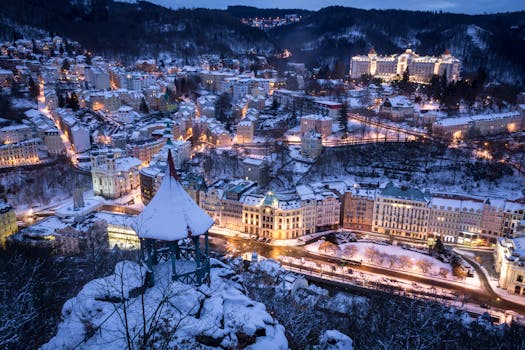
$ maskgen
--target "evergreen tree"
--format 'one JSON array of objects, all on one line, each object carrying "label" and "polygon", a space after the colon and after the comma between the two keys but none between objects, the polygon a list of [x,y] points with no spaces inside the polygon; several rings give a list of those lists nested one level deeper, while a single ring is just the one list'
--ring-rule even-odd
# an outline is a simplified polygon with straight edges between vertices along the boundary
[{"label": "evergreen tree", "polygon": [[433,247],[433,250],[438,254],[442,254],[445,252],[445,248],[442,241],[440,236],[438,236],[435,243]]},{"label": "evergreen tree", "polygon": [[140,106],[139,107],[139,111],[144,114],[148,114],[149,113],[149,109],[147,105],[144,96],[141,100]]},{"label": "evergreen tree", "polygon": [[70,68],[70,64],[68,60],[69,59],[64,59],[63,63],[62,64],[62,71],[68,71]]},{"label": "evergreen tree", "polygon": [[274,98],[272,102],[272,110],[276,111],[278,109],[279,105],[280,104],[276,101],[278,100]]},{"label": "evergreen tree", "polygon": [[335,63],[333,73],[333,78],[338,79],[343,79],[347,72],[345,61],[341,60],[339,60]]},{"label": "evergreen tree", "polygon": [[39,85],[35,83],[35,82],[32,77],[30,77],[28,83],[28,84],[30,95],[33,99],[37,99],[40,93]]},{"label": "evergreen tree", "polygon": [[57,93],[58,105],[59,108],[64,108],[66,105],[66,100],[62,94],[63,93]]},{"label": "evergreen tree", "polygon": [[428,88],[427,96],[435,99],[440,100],[442,95],[440,80],[440,77],[437,75],[433,75],[430,81],[429,90]]},{"label": "evergreen tree", "polygon": [[445,69],[441,77],[440,78],[440,83],[441,91],[442,95],[444,95],[446,90],[447,90],[449,84],[448,83],[447,76],[447,72]]},{"label": "evergreen tree", "polygon": [[86,65],[91,65],[92,63],[92,56],[89,52],[85,54],[86,59],[85,61]]},{"label": "evergreen tree", "polygon": [[77,111],[80,107],[78,98],[75,92],[72,92],[69,97],[68,101],[67,102],[67,107],[72,109],[73,111]]},{"label": "evergreen tree", "polygon": [[403,71],[402,77],[399,83],[399,89],[404,93],[409,94],[413,91],[412,86],[409,79],[410,75],[409,69],[408,66],[404,72]]},{"label": "evergreen tree", "polygon": [[407,67],[405,71],[403,73],[401,82],[404,84],[408,84],[409,82],[410,73],[409,72],[409,68]]},{"label": "evergreen tree", "polygon": [[319,79],[330,79],[331,73],[330,69],[328,65],[324,65],[319,71],[318,76]]},{"label": "evergreen tree", "polygon": [[217,120],[221,122],[226,124],[228,121],[228,116],[231,109],[231,97],[230,95],[226,93],[222,93],[217,100],[215,104],[215,116]]},{"label": "evergreen tree", "polygon": [[339,112],[338,120],[342,131],[343,131],[344,135],[345,139],[348,133],[348,120],[347,111],[346,102],[343,102],[343,105]]},{"label": "evergreen tree", "polygon": [[34,54],[41,54],[41,50],[38,48],[34,39],[34,38],[30,41],[32,41],[32,50]]},{"label": "evergreen tree", "polygon": [[288,75],[286,79],[286,88],[290,90],[298,90],[299,88],[297,77],[293,75]]}]

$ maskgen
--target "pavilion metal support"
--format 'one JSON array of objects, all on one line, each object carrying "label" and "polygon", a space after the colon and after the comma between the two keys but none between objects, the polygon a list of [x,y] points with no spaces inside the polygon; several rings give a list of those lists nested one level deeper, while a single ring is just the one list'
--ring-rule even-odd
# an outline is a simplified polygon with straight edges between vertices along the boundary
[{"label": "pavilion metal support", "polygon": [[180,257],[180,253],[178,245],[178,241],[173,241],[168,243],[170,254],[172,269],[172,281],[175,281],[178,277],[176,266],[176,260],[181,258]]},{"label": "pavilion metal support", "polygon": [[198,236],[194,236],[193,239],[195,250],[196,276],[197,284],[201,284],[202,283],[202,279],[201,262],[201,256],[199,238]]},{"label": "pavilion metal support", "polygon": [[146,249],[147,259],[146,257],[146,262],[148,270],[146,274],[146,281],[147,287],[153,287],[154,285],[154,276],[153,267],[154,263],[153,250],[153,244],[152,240],[148,239],[141,241],[145,243]]},{"label": "pavilion metal support", "polygon": [[157,265],[159,261],[159,257],[157,249],[157,241],[155,240],[149,240],[151,241],[152,251],[153,251],[152,256],[152,263],[153,265]]},{"label": "pavilion metal support", "polygon": [[209,241],[208,232],[206,231],[204,235],[205,237],[205,256],[206,258],[209,257]]}]

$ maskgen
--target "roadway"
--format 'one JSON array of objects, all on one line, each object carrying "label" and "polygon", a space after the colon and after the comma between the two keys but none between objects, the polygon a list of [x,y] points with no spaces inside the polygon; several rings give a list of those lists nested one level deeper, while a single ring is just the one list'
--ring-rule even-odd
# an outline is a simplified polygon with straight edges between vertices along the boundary
[{"label": "roadway", "polygon": [[[525,315],[525,306],[511,301],[504,300],[494,293],[490,287],[486,278],[477,265],[472,263],[466,257],[466,260],[474,266],[482,284],[479,289],[474,289],[441,279],[436,279],[389,269],[378,266],[365,264],[350,267],[355,271],[386,276],[395,279],[401,279],[410,281],[448,290],[458,296],[458,300],[468,303],[477,304],[485,304],[495,309],[512,310],[518,313]],[[242,238],[210,234],[210,245],[211,249],[220,253],[235,256],[240,256],[246,253],[257,252],[258,255],[278,260],[280,256],[287,256],[297,258],[304,258],[309,260],[318,264],[329,264],[337,266],[341,266],[341,261],[337,258],[313,254],[307,251],[303,247],[291,246],[275,246],[261,243],[254,240],[247,240]]]},{"label": "roadway", "polygon": [[416,130],[412,130],[400,127],[394,125],[389,123],[383,123],[378,121],[374,121],[369,118],[367,118],[358,114],[352,113],[347,113],[347,116],[351,119],[353,119],[362,123],[381,128],[393,131],[400,133],[417,137],[417,138],[430,139],[430,137],[427,133],[418,131]]},{"label": "roadway", "polygon": [[470,258],[462,254],[462,258],[470,264],[476,271],[480,279],[484,293],[494,302],[486,304],[499,308],[512,310],[525,315],[525,306],[522,305],[509,300],[504,299],[494,292],[485,274],[477,263]]}]

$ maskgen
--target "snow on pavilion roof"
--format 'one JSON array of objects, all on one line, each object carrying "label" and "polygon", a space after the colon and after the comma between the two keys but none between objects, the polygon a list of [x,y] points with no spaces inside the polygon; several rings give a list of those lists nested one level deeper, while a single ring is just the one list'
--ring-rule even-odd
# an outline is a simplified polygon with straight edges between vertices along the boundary
[{"label": "snow on pavilion roof", "polygon": [[169,176],[165,176],[158,190],[153,198],[138,217],[137,224],[135,228],[140,238],[168,241],[175,241],[189,237],[202,235],[214,224],[213,219],[203,210],[197,205],[184,189],[178,179],[170,150],[168,153]]}]

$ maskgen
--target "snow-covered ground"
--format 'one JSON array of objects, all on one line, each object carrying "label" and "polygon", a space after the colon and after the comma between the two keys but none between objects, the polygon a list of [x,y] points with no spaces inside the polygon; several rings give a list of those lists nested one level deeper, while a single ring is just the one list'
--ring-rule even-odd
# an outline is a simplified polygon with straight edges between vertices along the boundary
[{"label": "snow-covered ground", "polygon": [[237,281],[236,276],[230,267],[212,259],[210,286],[204,284],[199,287],[171,281],[170,263],[162,263],[155,268],[155,287],[144,289],[144,299],[141,298],[142,285],[145,278],[145,269],[136,263],[125,261],[117,264],[113,275],[89,282],[78,295],[65,303],[62,312],[63,320],[59,325],[57,334],[41,349],[72,349],[79,346],[83,349],[112,349],[139,348],[144,342],[146,348],[172,348],[197,349],[234,348],[287,350],[288,346],[283,327],[268,314],[264,305],[252,300],[244,294],[244,288]]},{"label": "snow-covered ground", "polygon": [[417,296],[417,298],[428,297],[438,297],[453,300],[457,297],[451,291],[443,288],[437,288],[431,285],[411,281],[407,279],[399,278],[394,279],[386,275],[374,273],[375,274],[358,271],[348,272],[348,268],[329,264],[317,264],[316,262],[306,259],[300,259],[289,257],[282,257],[283,268],[291,271],[314,276],[327,280],[358,286],[371,289],[383,289],[386,287],[391,287],[396,289],[390,290],[391,293],[407,296]]},{"label": "snow-covered ground", "polygon": [[405,249],[399,246],[370,243],[358,242],[347,243],[340,245],[334,250],[332,245],[326,250],[322,248],[325,241],[321,240],[306,246],[306,250],[315,253],[331,256],[335,256],[360,261],[367,264],[380,266],[406,273],[419,274],[429,277],[437,277],[445,279],[456,280],[452,275],[450,265],[440,261],[428,255]]}]

